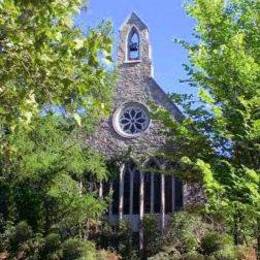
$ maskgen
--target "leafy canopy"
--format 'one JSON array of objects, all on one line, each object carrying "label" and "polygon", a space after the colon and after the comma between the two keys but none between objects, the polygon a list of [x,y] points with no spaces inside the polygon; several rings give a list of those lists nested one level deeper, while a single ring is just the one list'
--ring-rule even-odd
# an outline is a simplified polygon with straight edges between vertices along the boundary
[{"label": "leafy canopy", "polygon": [[[103,158],[86,144],[83,136],[89,135],[98,121],[106,115],[110,108],[111,95],[113,84],[113,71],[108,66],[111,61],[112,42],[111,35],[111,24],[105,23],[84,32],[74,25],[73,19],[85,4],[82,0],[2,0],[0,4],[0,171],[0,251],[10,252],[10,258],[24,257],[24,259],[64,259],[76,259],[86,256],[90,247],[82,238],[87,236],[86,223],[91,220],[96,221],[105,210],[105,202],[99,199],[95,190],[91,191],[85,185],[89,179],[100,181],[106,178],[107,170]],[[20,239],[20,229],[25,230],[27,235]]]},{"label": "leafy canopy", "polygon": [[162,154],[176,163],[176,171],[189,181],[198,181],[202,183],[208,199],[208,211],[224,215],[234,226],[234,234],[236,242],[238,242],[238,230],[237,223],[246,220],[248,225],[241,228],[240,232],[248,231],[257,234],[259,240],[260,185],[260,167],[259,163],[260,145],[260,58],[260,2],[256,0],[191,0],[186,2],[187,13],[196,20],[196,26],[194,32],[196,38],[195,43],[190,43],[179,41],[188,51],[189,63],[185,67],[188,77],[185,81],[197,89],[198,98],[188,95],[171,94],[171,99],[182,107],[185,117],[182,122],[175,122],[167,112],[158,109],[157,114],[166,125],[165,133],[168,137],[168,141],[177,149],[171,153]]},{"label": "leafy canopy", "polygon": [[22,123],[30,123],[32,117],[36,115],[44,108],[51,106],[59,107],[78,122],[81,120],[78,114],[80,108],[87,112],[85,116],[100,117],[107,111],[108,98],[111,88],[106,82],[109,76],[100,60],[111,61],[111,52],[112,44],[110,34],[110,28],[108,24],[95,29],[90,29],[86,34],[73,25],[73,18],[80,10],[84,2],[80,0],[46,0],[42,1],[30,0],[5,0],[0,2],[0,22],[1,26],[0,43],[0,64],[1,68],[0,77],[0,122],[4,127],[13,128]]}]

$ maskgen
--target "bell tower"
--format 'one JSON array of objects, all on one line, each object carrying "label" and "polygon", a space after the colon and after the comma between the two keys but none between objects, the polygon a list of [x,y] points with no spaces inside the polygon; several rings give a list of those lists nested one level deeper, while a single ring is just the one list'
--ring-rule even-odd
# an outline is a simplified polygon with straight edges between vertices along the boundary
[{"label": "bell tower", "polygon": [[146,24],[133,12],[126,20],[122,25],[120,29],[119,45],[118,52],[118,66],[120,70],[130,67],[137,70],[144,75],[148,77],[152,77],[153,76],[151,47],[149,39],[149,30]]}]

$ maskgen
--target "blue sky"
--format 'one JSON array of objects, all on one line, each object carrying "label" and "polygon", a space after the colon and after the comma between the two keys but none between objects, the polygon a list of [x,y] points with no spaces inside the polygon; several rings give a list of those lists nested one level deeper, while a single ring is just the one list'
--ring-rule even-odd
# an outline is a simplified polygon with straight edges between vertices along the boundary
[{"label": "blue sky", "polygon": [[189,41],[193,41],[192,33],[194,25],[194,21],[186,15],[183,6],[184,0],[105,0],[89,0],[88,11],[82,11],[76,21],[84,29],[90,26],[94,26],[103,20],[112,20],[116,41],[118,37],[118,30],[120,26],[131,12],[135,11],[140,18],[143,19],[150,29],[150,36],[153,52],[153,62],[155,70],[155,78],[157,81],[166,92],[189,93],[192,91],[185,84],[179,83],[179,79],[185,79],[186,77],[182,64],[187,61],[187,52],[181,47],[173,42],[173,38],[183,39]]}]

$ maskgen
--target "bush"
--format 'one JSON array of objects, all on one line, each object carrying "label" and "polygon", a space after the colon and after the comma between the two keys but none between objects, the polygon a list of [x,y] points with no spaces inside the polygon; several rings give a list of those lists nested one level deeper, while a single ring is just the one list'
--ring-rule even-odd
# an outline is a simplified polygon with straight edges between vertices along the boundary
[{"label": "bush", "polygon": [[[189,252],[183,255],[180,259],[187,260],[205,260],[205,257],[197,252],[196,251],[192,251],[190,252]],[[208,258],[207,260],[209,260]]]},{"label": "bush", "polygon": [[124,220],[113,226],[105,221],[101,227],[100,231],[98,235],[92,238],[96,243],[98,248],[101,248],[115,252],[117,252],[125,259],[138,259],[138,234],[135,240],[136,234],[132,232],[129,221]]},{"label": "bush", "polygon": [[165,252],[161,252],[157,253],[157,254],[153,256],[148,258],[148,260],[163,260],[168,259],[166,260],[180,259],[178,258],[171,257]]},{"label": "bush", "polygon": [[219,251],[223,251],[224,253],[225,248],[232,245],[232,241],[229,236],[228,237],[225,233],[224,235],[220,233],[213,231],[211,231],[204,236],[201,241],[201,250],[203,254],[207,255],[211,255],[214,253]]},{"label": "bush", "polygon": [[210,229],[209,225],[203,223],[201,217],[197,215],[192,214],[185,212],[179,212],[174,214],[167,229],[166,234],[164,238],[164,243],[167,245],[171,245],[175,247],[181,254],[183,254],[196,251],[199,247],[199,242],[204,235]]},{"label": "bush", "polygon": [[19,246],[20,246],[27,241],[32,238],[33,234],[31,227],[24,221],[18,223],[13,231],[10,235],[10,245],[12,250],[16,251]]},{"label": "bush", "polygon": [[83,259],[93,260],[97,257],[95,257],[96,254],[94,245],[90,242],[81,240],[76,238],[72,238],[67,240],[62,244],[62,247],[63,255],[62,259],[66,260]]},{"label": "bush", "polygon": [[230,260],[241,259],[236,257],[232,238],[224,233],[217,232],[213,225],[203,222],[201,217],[195,214],[184,212],[179,212],[173,216],[169,225],[163,241],[164,246],[159,250],[161,251],[148,259],[153,260],[169,259],[188,260]]},{"label": "bush", "polygon": [[242,260],[246,259],[250,260],[258,258],[256,256],[256,252],[254,248],[253,247],[243,246],[239,246],[237,247],[236,248],[237,259],[244,259]]},{"label": "bush", "polygon": [[131,240],[132,236],[132,232],[130,224],[127,220],[123,220],[122,222],[121,220],[115,230],[118,236],[118,247],[119,251],[122,255],[129,256],[132,250],[132,242]]},{"label": "bush", "polygon": [[41,252],[41,254],[43,258],[45,257],[48,259],[58,259],[58,258],[61,254],[61,240],[60,235],[59,235],[55,233],[50,233],[52,234],[47,235],[45,239],[45,242],[43,248]]},{"label": "bush", "polygon": [[178,250],[173,247],[163,247],[161,252],[160,252],[153,256],[148,258],[150,260],[160,260],[169,259],[174,260],[181,259],[181,255],[178,251]]},{"label": "bush", "polygon": [[235,253],[235,248],[233,246],[229,247],[231,246],[226,246],[225,249],[223,249],[213,254],[217,260],[230,260],[243,259],[245,258],[238,258],[236,252]]},{"label": "bush", "polygon": [[1,243],[0,258],[6,255],[12,259],[44,260],[68,260],[79,259],[86,260],[84,259],[92,260],[96,259],[96,253],[94,245],[88,241],[78,238],[73,238],[66,240],[62,244],[62,237],[57,233],[51,233],[45,237],[41,234],[33,232],[32,228],[25,222],[21,222],[14,226],[10,224],[3,227],[2,233],[0,237]]},{"label": "bush", "polygon": [[143,222],[144,228],[144,255],[147,257],[151,256],[159,252],[162,245],[162,235],[158,221],[157,221],[155,216],[150,215],[146,215],[144,218]]},{"label": "bush", "polygon": [[121,259],[116,253],[104,250],[98,250],[96,256],[97,260],[117,260]]}]

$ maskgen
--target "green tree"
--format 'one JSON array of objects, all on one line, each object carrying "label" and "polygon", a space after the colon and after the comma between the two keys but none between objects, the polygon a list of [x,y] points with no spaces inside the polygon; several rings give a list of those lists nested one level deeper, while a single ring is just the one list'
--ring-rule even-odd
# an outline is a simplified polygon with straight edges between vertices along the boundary
[{"label": "green tree", "polygon": [[[56,259],[66,252],[77,243],[76,239],[86,238],[85,225],[88,219],[96,219],[104,212],[105,202],[98,199],[95,192],[90,192],[82,186],[83,182],[90,178],[98,181],[106,178],[107,171],[103,158],[88,147],[82,137],[91,134],[97,122],[109,112],[114,73],[110,70],[112,45],[110,23],[104,23],[97,27],[84,32],[74,25],[73,20],[75,16],[84,6],[84,1],[78,0],[61,1],[57,0],[2,0],[0,4],[0,156],[0,214],[2,218],[1,225],[0,249],[15,249],[27,252],[31,248],[37,255],[31,256],[46,259]],[[10,239],[17,236],[17,231],[21,227],[29,232],[26,239]],[[58,245],[51,249],[53,255],[48,257],[40,251],[49,248],[49,244]],[[78,240],[79,251],[70,253],[76,256],[81,252],[86,251],[82,241]],[[20,241],[14,245],[11,241]],[[34,247],[38,244],[38,250]]]},{"label": "green tree", "polygon": [[167,158],[178,163],[176,165],[178,172],[190,181],[202,181],[208,200],[207,211],[217,213],[221,213],[232,226],[232,233],[237,244],[245,241],[247,235],[256,235],[259,256],[260,244],[259,230],[260,218],[260,173],[259,169],[260,139],[260,47],[260,2],[256,0],[192,0],[186,2],[186,9],[189,15],[195,19],[196,25],[194,32],[196,39],[195,43],[179,42],[187,49],[190,63],[185,66],[189,78],[185,81],[198,90],[198,98],[188,95],[180,95],[174,94],[170,97],[183,108],[185,117],[181,123],[174,122],[168,113],[158,108],[156,112],[167,127],[165,133],[168,137],[169,142],[173,143],[174,147],[178,147],[174,153],[168,153]]}]

